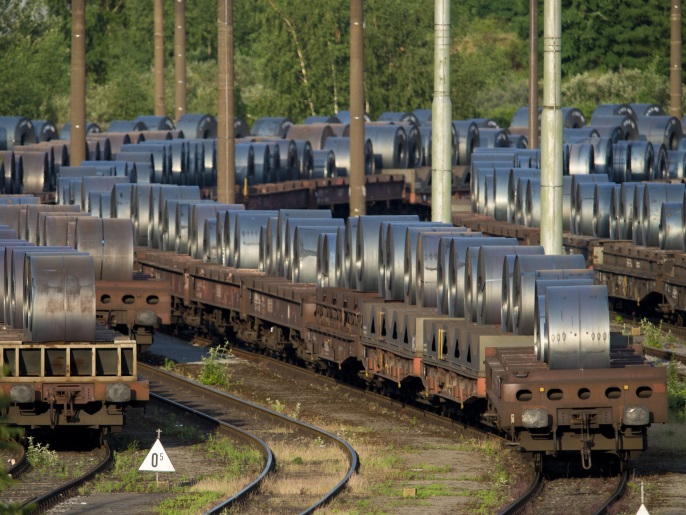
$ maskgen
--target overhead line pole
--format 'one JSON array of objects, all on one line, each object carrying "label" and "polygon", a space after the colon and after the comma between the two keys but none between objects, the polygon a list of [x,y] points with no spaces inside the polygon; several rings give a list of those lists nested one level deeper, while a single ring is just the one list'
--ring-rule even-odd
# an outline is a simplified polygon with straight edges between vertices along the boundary
[{"label": "overhead line pole", "polygon": [[350,32],[350,177],[349,210],[350,216],[361,216],[366,214],[364,146],[365,137],[364,116],[364,16],[362,0],[350,0],[350,21],[351,25]]},{"label": "overhead line pole", "polygon": [[528,109],[529,148],[534,149],[539,147],[539,128],[538,105],[538,0],[529,0],[529,86],[529,111]]},{"label": "overhead line pole", "polygon": [[86,55],[85,40],[85,0],[71,0],[72,18],[71,59],[71,111],[70,116],[71,120],[70,141],[70,165],[79,166],[86,157],[86,78],[85,59]]},{"label": "overhead line pole", "polygon": [[218,0],[218,127],[217,150],[217,198],[219,202],[231,204],[235,203],[235,136],[234,113],[234,46],[233,23],[233,0]]},{"label": "overhead line pole", "polygon": [[164,45],[163,0],[154,0],[154,112],[156,116],[165,116],[164,64]]},{"label": "overhead line pole", "polygon": [[186,98],[187,94],[186,75],[186,43],[185,0],[175,0],[174,9],[174,58],[175,80],[175,121],[177,122],[186,111]]},{"label": "overhead line pole", "polygon": [[670,21],[671,21],[670,40],[670,115],[676,117],[681,121],[682,112],[682,29],[681,0],[671,0],[671,6]]}]

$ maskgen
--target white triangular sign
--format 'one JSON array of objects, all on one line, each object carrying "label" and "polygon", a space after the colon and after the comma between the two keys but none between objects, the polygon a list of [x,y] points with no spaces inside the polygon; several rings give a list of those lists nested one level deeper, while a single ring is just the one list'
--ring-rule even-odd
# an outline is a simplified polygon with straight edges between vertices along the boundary
[{"label": "white triangular sign", "polygon": [[176,472],[159,439],[158,438],[142,464],[139,469],[139,471],[170,472]]},{"label": "white triangular sign", "polygon": [[637,515],[649,515],[649,513],[645,506],[642,504],[637,512]]}]

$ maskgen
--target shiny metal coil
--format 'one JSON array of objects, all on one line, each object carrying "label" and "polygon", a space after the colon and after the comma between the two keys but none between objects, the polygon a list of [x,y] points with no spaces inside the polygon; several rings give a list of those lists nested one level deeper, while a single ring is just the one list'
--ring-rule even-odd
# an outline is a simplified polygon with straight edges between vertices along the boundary
[{"label": "shiny metal coil", "polygon": [[271,146],[267,143],[252,143],[252,146],[254,154],[254,171],[253,182],[250,181],[250,177],[248,177],[248,185],[259,184],[264,184],[274,182],[273,177],[273,172],[271,169]]},{"label": "shiny metal coil", "polygon": [[89,217],[79,217],[76,221],[75,249],[80,252],[88,252],[94,259],[95,280],[132,280],[134,246],[133,241],[133,225],[130,219],[100,219]]},{"label": "shiny metal coil", "polygon": [[595,173],[595,155],[593,145],[586,143],[571,143],[569,146],[569,175],[583,175]]},{"label": "shiny metal coil", "polygon": [[217,223],[217,218],[207,218],[205,222],[203,230],[202,253],[202,261],[208,263],[217,263],[218,256],[217,237],[217,231],[216,227]]},{"label": "shiny metal coil", "polygon": [[615,183],[597,183],[595,187],[593,206],[593,232],[592,236],[600,238],[610,238],[611,215],[613,215],[611,208],[614,199],[618,199],[620,186]]},{"label": "shiny metal coil", "polygon": [[640,134],[648,141],[655,145],[663,144],[670,150],[676,150],[683,135],[682,125],[678,118],[671,116],[637,116],[637,124]]},{"label": "shiny metal coil", "polygon": [[541,214],[540,208],[541,200],[541,179],[532,178],[527,182],[526,197],[526,203],[524,219],[524,225],[527,227],[539,227]]},{"label": "shiny metal coil", "polygon": [[648,141],[635,141],[631,143],[631,156],[630,181],[641,181],[652,180],[654,177],[654,158],[655,156],[653,144]]},{"label": "shiny metal coil", "polygon": [[661,217],[661,207],[664,202],[679,202],[683,204],[686,187],[682,184],[647,184],[644,189],[643,194],[642,217],[641,221],[642,225],[643,245],[655,247],[659,246],[659,229]]},{"label": "shiny metal coil", "polygon": [[631,141],[620,141],[613,145],[613,155],[612,172],[611,176],[613,181],[619,183],[632,181],[631,166],[632,159],[631,156]]},{"label": "shiny metal coil", "polygon": [[405,130],[402,126],[385,124],[381,125],[375,125],[365,124],[365,137],[371,140],[373,147],[375,158],[375,165],[377,172],[383,169],[392,169],[407,168],[408,162],[408,145],[407,136]]},{"label": "shiny metal coil", "polygon": [[26,209],[20,209],[19,214],[18,225],[17,229],[19,237],[38,245],[38,218],[40,213],[76,213],[80,212],[79,206],[63,206],[39,204],[37,205],[26,205]]},{"label": "shiny metal coil", "polygon": [[667,151],[668,160],[667,167],[666,178],[682,178],[686,177],[686,150]]},{"label": "shiny metal coil", "polygon": [[190,230],[189,238],[190,242],[189,255],[196,259],[202,259],[202,239],[205,221],[209,218],[216,218],[216,213],[223,210],[240,211],[245,209],[244,204],[233,204],[209,203],[207,204],[194,204],[191,209]]},{"label": "shiny metal coil", "polygon": [[312,147],[308,140],[294,140],[297,148],[298,160],[298,170],[297,179],[305,179],[311,177],[313,172],[313,165]]},{"label": "shiny metal coil", "polygon": [[278,223],[277,244],[276,248],[272,248],[271,257],[271,270],[274,271],[274,275],[284,276],[284,264],[286,259],[287,233],[286,234],[288,218],[297,218],[302,219],[306,218],[327,219],[332,219],[332,211],[323,209],[318,210],[298,209],[281,209],[278,213]]},{"label": "shiny metal coil", "polygon": [[248,184],[253,184],[255,173],[254,150],[252,144],[248,143],[236,143],[235,148],[235,179],[236,185],[242,186],[247,179]]},{"label": "shiny metal coil", "polygon": [[263,225],[266,226],[270,218],[277,215],[277,211],[255,211],[235,211],[234,227],[231,233],[234,241],[232,248],[228,249],[229,252],[233,251],[233,258],[231,266],[241,269],[258,269],[259,265],[260,241],[260,230]]},{"label": "shiny metal coil", "polygon": [[[645,183],[624,183],[620,189],[620,221],[621,227],[619,239],[633,240],[634,236],[634,203],[637,197],[637,190],[639,190],[638,195],[639,202],[642,204],[643,200],[643,190],[645,187]],[[638,213],[642,211],[639,205]]]},{"label": "shiny metal coil", "polygon": [[299,125],[293,125],[288,129],[287,136],[283,136],[293,140],[305,140],[309,142],[312,150],[319,150],[323,149],[327,138],[335,136],[335,133],[329,124],[319,124]]},{"label": "shiny metal coil", "polygon": [[329,232],[320,234],[318,244],[317,273],[316,283],[319,288],[337,287],[336,280],[337,241],[339,232],[342,230],[340,228],[334,233]]},{"label": "shiny metal coil", "polygon": [[517,188],[519,179],[524,177],[535,178],[540,178],[540,170],[532,168],[514,168],[510,170],[507,187],[508,191],[506,221],[514,224],[516,210],[518,189]]},{"label": "shiny metal coil", "polygon": [[452,126],[455,132],[457,140],[457,156],[454,164],[465,166],[470,165],[472,154],[475,148],[480,146],[480,138],[478,126],[473,121],[453,121]]},{"label": "shiny metal coil", "polygon": [[664,202],[661,207],[661,211],[659,229],[659,248],[662,250],[674,250],[683,252],[685,249],[684,240],[685,236],[684,219],[684,201],[679,202]]},{"label": "shiny metal coil", "polygon": [[312,155],[313,165],[312,170],[312,174],[309,178],[313,179],[332,178],[337,177],[336,158],[335,153],[331,150],[313,150]]},{"label": "shiny metal coil", "polygon": [[318,279],[318,270],[321,271],[321,265],[319,262],[321,255],[320,241],[323,247],[323,236],[326,234],[334,235],[337,233],[328,231],[324,228],[320,227],[301,227],[296,228],[294,233],[293,252],[292,281],[295,283],[316,283]]},{"label": "shiny metal coil", "polygon": [[[283,266],[284,270],[283,276],[287,279],[294,280],[294,268],[295,264],[294,260],[295,248],[295,233],[298,228],[316,228],[328,232],[332,232],[336,231],[338,227],[344,227],[344,221],[339,218],[330,218],[314,219],[310,217],[306,218],[298,218],[292,217],[287,219],[285,236],[286,242]],[[316,263],[314,260],[311,265],[313,277],[312,282],[316,282]],[[313,259],[316,260],[316,244],[317,238],[313,238]]]},{"label": "shiny metal coil", "polygon": [[499,128],[483,128],[479,127],[479,146],[482,148],[509,148],[509,140],[507,130]]},{"label": "shiny metal coil", "polygon": [[386,243],[390,224],[391,225],[395,225],[399,231],[401,227],[407,227],[413,225],[418,225],[422,224],[417,216],[415,221],[402,221],[400,222],[393,220],[386,221],[382,220],[379,227],[378,244],[378,248],[377,252],[378,258],[378,266],[379,270],[378,275],[378,291],[380,296],[385,298],[386,294],[387,268],[387,253],[386,251],[387,247]]}]

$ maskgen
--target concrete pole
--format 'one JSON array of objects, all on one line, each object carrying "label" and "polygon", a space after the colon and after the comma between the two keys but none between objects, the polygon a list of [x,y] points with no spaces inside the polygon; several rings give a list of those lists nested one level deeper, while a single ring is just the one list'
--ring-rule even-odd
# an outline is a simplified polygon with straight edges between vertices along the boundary
[{"label": "concrete pole", "polygon": [[562,254],[562,194],[563,186],[562,149],[563,123],[561,107],[561,0],[544,0],[544,73],[541,142],[541,208],[540,241],[547,255]]},{"label": "concrete pole", "polygon": [[670,18],[671,22],[670,51],[670,107],[669,111],[670,115],[675,117],[680,120],[682,116],[682,63],[681,59],[682,53],[682,31],[681,8],[681,0],[671,0],[671,13]]},{"label": "concrete pole", "polygon": [[233,32],[233,0],[218,0],[218,127],[217,150],[217,200],[221,203],[235,204],[235,137],[234,114],[234,81]]},{"label": "concrete pole", "polygon": [[349,216],[361,216],[366,214],[364,150],[365,133],[364,120],[364,16],[362,0],[350,0],[350,21],[351,25],[350,34],[350,171]]},{"label": "concrete pole", "polygon": [[451,125],[452,121],[452,105],[450,97],[450,0],[435,0],[435,11],[434,34],[435,47],[434,54],[434,94],[432,106],[432,221],[451,222],[451,195],[452,165],[451,161],[452,149]]},{"label": "concrete pole", "polygon": [[70,165],[79,166],[86,157],[86,80],[85,59],[86,55],[85,42],[85,0],[72,0],[72,28],[71,51],[71,100]]},{"label": "concrete pole", "polygon": [[154,0],[154,112],[156,116],[165,116],[165,102],[164,79],[164,42],[163,19],[163,0]]},{"label": "concrete pole", "polygon": [[186,111],[186,45],[185,22],[185,0],[175,0],[174,17],[174,57],[175,79],[175,121],[177,122]]},{"label": "concrete pole", "polygon": [[528,138],[529,142],[529,148],[534,149],[539,147],[539,131],[538,108],[538,0],[529,0],[529,100],[528,124],[529,132]]}]

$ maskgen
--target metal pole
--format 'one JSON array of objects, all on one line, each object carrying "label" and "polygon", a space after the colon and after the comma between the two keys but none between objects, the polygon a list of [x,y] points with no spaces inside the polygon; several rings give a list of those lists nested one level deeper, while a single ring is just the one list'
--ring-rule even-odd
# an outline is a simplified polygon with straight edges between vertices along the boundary
[{"label": "metal pole", "polygon": [[563,185],[562,172],[562,146],[563,124],[561,106],[561,0],[544,0],[544,71],[541,142],[541,207],[540,242],[547,254],[562,254],[562,191]]},{"label": "metal pole", "polygon": [[164,71],[164,42],[163,19],[163,0],[154,0],[154,112],[156,116],[165,116],[165,111]]},{"label": "metal pole", "polygon": [[175,22],[174,39],[174,48],[175,88],[175,119],[176,123],[186,111],[186,50],[185,17],[185,0],[175,0],[174,18]]},{"label": "metal pole", "polygon": [[361,216],[366,214],[365,185],[364,146],[365,137],[364,116],[364,16],[362,0],[350,0],[350,17],[351,21],[350,38],[350,186],[350,216]]},{"label": "metal pole", "polygon": [[434,34],[435,47],[434,54],[434,95],[432,106],[432,220],[450,223],[451,219],[452,143],[451,131],[452,115],[452,105],[449,93],[450,83],[449,75],[450,67],[450,0],[435,0],[435,11]]},{"label": "metal pole", "polygon": [[529,142],[529,148],[535,149],[539,147],[538,97],[538,0],[530,0],[529,3],[529,72],[529,105],[528,122],[529,134],[528,138]]},{"label": "metal pole", "polygon": [[670,115],[675,117],[681,120],[682,114],[682,63],[681,59],[682,53],[682,31],[681,8],[681,0],[671,0],[671,13],[670,17],[671,21],[670,52]]},{"label": "metal pole", "polygon": [[86,94],[85,87],[86,83],[85,68],[85,0],[72,0],[72,29],[71,52],[71,106],[70,161],[71,166],[79,166],[86,157]]},{"label": "metal pole", "polygon": [[234,76],[233,39],[233,0],[218,0],[218,127],[217,150],[217,198],[219,202],[231,204],[235,203],[235,146],[234,105]]}]

